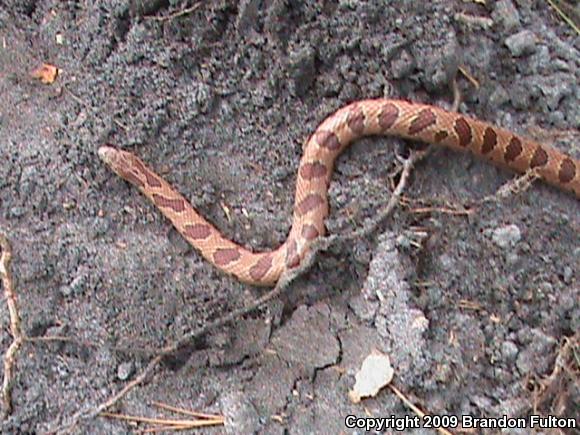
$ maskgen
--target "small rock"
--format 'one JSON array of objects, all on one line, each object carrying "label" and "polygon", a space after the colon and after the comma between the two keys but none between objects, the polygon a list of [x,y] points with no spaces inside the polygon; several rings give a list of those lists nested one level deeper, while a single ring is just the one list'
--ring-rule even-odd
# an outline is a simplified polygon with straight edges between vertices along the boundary
[{"label": "small rock", "polygon": [[553,289],[553,285],[547,281],[543,281],[537,285],[538,292],[541,297],[544,297],[549,294],[553,294],[554,290]]},{"label": "small rock", "polygon": [[350,307],[358,318],[363,321],[368,322],[372,321],[376,314],[378,307],[378,301],[370,301],[361,294],[360,293],[350,298],[348,303]]},{"label": "small rock", "polygon": [[516,357],[519,351],[519,350],[516,344],[509,340],[507,340],[502,343],[501,348],[501,352],[504,359],[509,362],[513,361]]},{"label": "small rock", "polygon": [[494,107],[499,107],[506,103],[510,100],[510,96],[506,90],[501,84],[497,83],[495,89],[491,94],[489,98],[489,103]]},{"label": "small rock", "polygon": [[531,341],[523,351],[519,352],[516,361],[516,365],[521,373],[528,373],[533,372],[539,374],[545,373],[550,367],[550,359],[557,341],[552,337],[547,335],[538,329],[533,329],[531,332]]},{"label": "small rock", "polygon": [[289,73],[292,80],[293,90],[298,97],[304,95],[315,79],[315,52],[313,48],[307,46],[291,53],[290,58]]},{"label": "small rock", "polygon": [[93,220],[92,229],[92,236],[96,238],[97,237],[102,236],[108,232],[110,225],[110,221],[105,218],[97,217]]},{"label": "small rock", "polygon": [[430,92],[447,89],[448,85],[456,75],[459,62],[459,58],[458,54],[460,50],[458,44],[455,34],[450,33],[444,36],[446,39],[444,45],[441,49],[434,53],[426,59],[424,70],[425,70],[424,84]]},{"label": "small rock", "polygon": [[26,214],[26,210],[24,207],[16,206],[11,208],[9,213],[8,216],[10,218],[19,218],[25,215]]},{"label": "small rock", "polygon": [[492,408],[492,401],[487,397],[483,395],[473,395],[470,399],[477,407],[484,410],[488,410]]},{"label": "small rock", "polygon": [[534,366],[534,362],[532,360],[533,355],[532,355],[527,351],[523,351],[518,356],[516,361],[516,365],[519,371],[523,374],[531,372]]},{"label": "small rock", "polygon": [[406,50],[402,50],[399,56],[395,57],[392,61],[390,71],[394,79],[400,79],[405,77],[409,75],[415,67],[416,65],[413,58],[409,54]]},{"label": "small rock", "polygon": [[117,369],[117,378],[122,381],[126,381],[130,378],[134,371],[134,364],[131,362],[124,362],[119,365]]},{"label": "small rock", "polygon": [[521,83],[517,83],[512,86],[512,90],[510,96],[511,105],[515,108],[519,110],[524,110],[528,108],[532,100],[532,89]]},{"label": "small rock", "polygon": [[519,263],[520,257],[517,253],[513,252],[512,252],[508,254],[506,258],[506,264],[513,266],[517,265]]},{"label": "small rock", "polygon": [[572,268],[568,266],[567,265],[564,269],[563,274],[563,280],[566,284],[570,284],[574,275],[574,272]]},{"label": "small rock", "polygon": [[254,405],[249,399],[247,395],[242,392],[230,392],[221,397],[220,404],[225,420],[224,430],[227,434],[256,433],[260,423],[259,415]]},{"label": "small rock", "polygon": [[538,47],[538,48],[534,54],[530,59],[530,67],[533,72],[549,70],[552,68],[552,57],[550,51],[548,47],[543,45]]},{"label": "small rock", "polygon": [[518,226],[512,224],[497,229],[492,232],[492,240],[495,244],[504,249],[515,246],[521,239],[521,232]]},{"label": "small rock", "polygon": [[574,331],[580,330],[580,308],[576,307],[571,313],[570,318],[571,316],[571,330]]},{"label": "small rock", "polygon": [[256,25],[258,16],[259,8],[259,4],[262,2],[258,0],[242,0],[239,5],[238,10],[239,11],[237,19],[236,28],[239,34],[244,35]]},{"label": "small rock", "polygon": [[494,21],[501,23],[506,30],[512,30],[520,26],[520,17],[518,11],[513,4],[511,0],[500,0],[495,4],[495,8],[491,15]]},{"label": "small rock", "polygon": [[536,51],[536,44],[537,40],[536,35],[532,32],[528,30],[524,30],[512,35],[505,40],[506,45],[514,57],[519,57],[531,54]]},{"label": "small rock", "polygon": [[566,310],[566,311],[575,309],[576,304],[576,296],[577,298],[576,292],[572,291],[573,292],[569,292],[565,292],[559,293],[558,298],[558,303],[562,310]]},{"label": "small rock", "polygon": [[86,270],[77,270],[77,274],[69,284],[61,287],[60,291],[63,296],[68,297],[72,295],[77,295],[83,293],[87,285],[88,280],[88,276]]}]

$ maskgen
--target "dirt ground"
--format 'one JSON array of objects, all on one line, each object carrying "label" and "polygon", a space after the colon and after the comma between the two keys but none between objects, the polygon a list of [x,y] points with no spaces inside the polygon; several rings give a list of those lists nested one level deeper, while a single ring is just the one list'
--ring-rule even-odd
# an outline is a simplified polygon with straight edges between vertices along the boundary
[{"label": "dirt ground", "polygon": [[[235,282],[202,259],[141,194],[109,171],[98,158],[96,149],[106,141],[135,152],[162,174],[230,238],[256,249],[272,248],[283,242],[290,227],[295,176],[303,142],[324,117],[348,102],[363,98],[390,96],[450,107],[450,80],[457,74],[463,98],[460,110],[579,155],[580,37],[542,0],[457,1],[259,0],[184,2],[175,0],[0,1],[0,226],[13,245],[13,269],[23,329],[30,338],[60,336],[69,340],[27,341],[19,352],[13,388],[13,413],[2,420],[2,434],[41,433],[124,434],[138,427],[105,417],[81,418],[137,377],[161,347],[255,299],[266,291]],[[164,361],[109,411],[150,417],[168,415],[152,405],[155,401],[227,417],[225,426],[200,430],[195,433],[361,433],[345,427],[346,415],[382,417],[416,415],[388,388],[356,405],[347,398],[362,360],[375,348],[389,355],[395,371],[393,384],[427,414],[484,417],[574,416],[579,404],[578,364],[570,355],[578,351],[579,309],[580,203],[574,197],[538,182],[518,193],[486,202],[515,175],[466,155],[438,149],[417,167],[405,193],[406,201],[380,229],[364,239],[340,243],[318,256],[314,267],[292,284],[281,298],[254,313],[195,340]],[[410,145],[394,137],[361,140],[340,157],[330,190],[332,212],[327,224],[331,234],[347,234],[370,220],[389,198],[395,156]],[[44,62],[58,66],[60,73],[54,84],[43,85],[29,74]],[[4,353],[10,343],[8,308],[2,299],[0,341]],[[460,67],[479,82],[477,87],[458,71]]]}]

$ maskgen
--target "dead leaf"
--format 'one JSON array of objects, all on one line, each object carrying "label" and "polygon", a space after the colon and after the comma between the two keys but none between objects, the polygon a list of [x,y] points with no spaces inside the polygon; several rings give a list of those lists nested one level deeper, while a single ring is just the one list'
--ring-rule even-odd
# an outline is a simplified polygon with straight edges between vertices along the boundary
[{"label": "dead leaf", "polygon": [[39,79],[42,83],[47,84],[52,84],[56,79],[58,75],[59,71],[56,66],[49,64],[45,63],[40,67],[31,72],[31,76],[36,79]]},{"label": "dead leaf", "polygon": [[361,368],[355,376],[356,381],[354,387],[349,393],[350,400],[354,403],[359,403],[363,397],[373,397],[385,386],[390,383],[393,377],[394,371],[391,365],[388,355],[382,353],[374,349],[365,359],[362,364]]}]

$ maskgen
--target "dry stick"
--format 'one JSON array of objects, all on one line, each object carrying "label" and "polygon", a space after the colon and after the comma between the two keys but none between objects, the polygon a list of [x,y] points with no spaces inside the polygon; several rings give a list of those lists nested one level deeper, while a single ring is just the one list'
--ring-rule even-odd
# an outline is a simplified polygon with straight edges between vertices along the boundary
[{"label": "dry stick", "polygon": [[163,359],[194,339],[214,329],[229,323],[239,317],[244,316],[277,297],[299,276],[306,272],[313,265],[316,254],[320,251],[326,249],[337,240],[352,240],[368,234],[374,230],[384,218],[388,216],[399,202],[402,194],[407,185],[411,173],[415,163],[424,156],[425,152],[412,152],[410,157],[403,161],[400,179],[385,208],[379,214],[379,219],[374,219],[372,223],[346,236],[331,236],[317,239],[312,245],[311,249],[307,254],[299,267],[282,275],[276,285],[271,291],[244,307],[237,309],[218,319],[188,333],[173,343],[163,348],[148,364],[137,377],[104,402],[88,411],[80,411],[73,415],[68,424],[59,428],[57,432],[67,432],[73,429],[80,421],[94,418],[116,403],[132,389],[143,382]]},{"label": "dry stick", "polygon": [[[580,34],[580,30],[577,23],[577,20],[580,20],[580,13],[573,6],[569,5],[565,2],[558,0],[546,0],[550,5],[572,29],[574,29],[579,36]],[[566,11],[562,10],[565,9]]]},{"label": "dry stick", "polygon": [[4,365],[4,377],[2,387],[2,413],[4,417],[10,414],[12,410],[11,392],[15,371],[16,355],[22,344],[25,338],[21,329],[21,322],[17,306],[16,297],[10,267],[12,255],[10,243],[4,234],[0,231],[0,276],[4,290],[4,294],[8,307],[10,319],[10,330],[13,340],[5,354],[3,359]]},{"label": "dry stick", "polygon": [[[389,388],[412,410],[421,418],[426,415],[421,409],[416,406],[399,390],[391,384],[388,384]],[[445,435],[453,435],[452,433],[443,428],[437,428],[438,432]]]},{"label": "dry stick", "polygon": [[182,426],[195,427],[210,426],[223,425],[224,421],[223,417],[219,416],[213,419],[185,420],[180,420],[161,418],[156,418],[133,416],[115,413],[104,412],[100,415],[121,420],[145,423],[154,424],[163,424],[169,427],[174,426]]},{"label": "dry stick", "polygon": [[211,419],[215,420],[216,419],[223,418],[221,415],[202,413],[178,407],[173,406],[160,402],[152,402],[153,405],[165,410],[180,414],[184,414],[199,419]]},{"label": "dry stick", "polygon": [[150,20],[161,21],[165,21],[177,18],[179,17],[190,13],[193,12],[201,6],[202,2],[199,2],[190,7],[169,15],[167,16],[146,16],[143,18]]}]

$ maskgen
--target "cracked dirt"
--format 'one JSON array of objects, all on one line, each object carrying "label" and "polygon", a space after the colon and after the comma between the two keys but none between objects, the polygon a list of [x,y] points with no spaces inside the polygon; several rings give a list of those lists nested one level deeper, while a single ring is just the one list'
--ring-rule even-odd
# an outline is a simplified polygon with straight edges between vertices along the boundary
[{"label": "cracked dirt", "polygon": [[[274,248],[285,239],[290,224],[295,176],[303,142],[324,117],[348,102],[362,98],[391,96],[450,107],[449,82],[457,75],[463,99],[459,110],[538,139],[579,157],[580,104],[578,37],[544,1],[498,0],[480,4],[458,1],[210,1],[185,14],[170,16],[194,4],[176,1],[0,1],[0,226],[14,245],[13,267],[24,331],[30,337],[63,336],[72,340],[25,344],[18,359],[11,416],[2,421],[2,433],[52,433],[69,424],[74,414],[100,404],[140,372],[157,348],[261,295],[264,291],[235,282],[204,262],[139,193],[108,170],[97,157],[97,148],[106,141],[134,151],[165,177],[230,238],[256,249]],[[577,345],[580,314],[578,303],[579,201],[540,182],[498,201],[483,202],[514,176],[467,155],[438,149],[416,168],[402,207],[371,237],[332,247],[275,302],[184,347],[156,369],[153,376],[122,399],[113,411],[152,416],[152,400],[226,416],[226,426],[198,431],[212,433],[346,433],[346,415],[414,415],[389,389],[355,406],[347,399],[357,368],[373,348],[390,354],[397,387],[429,413],[482,416],[571,415],[578,406],[578,384],[573,371],[563,375],[548,397],[539,395],[567,336]],[[360,140],[339,159],[330,189],[331,213],[327,226],[331,234],[347,233],[365,223],[387,201],[395,156],[409,144],[393,137]],[[74,425],[73,433],[120,434],[133,429],[126,423],[95,417]],[[43,85],[29,76],[43,62],[56,65],[61,72],[53,85]],[[0,342],[5,350],[10,342],[7,307],[0,304]],[[460,66],[479,82],[477,89],[457,71]]]}]

